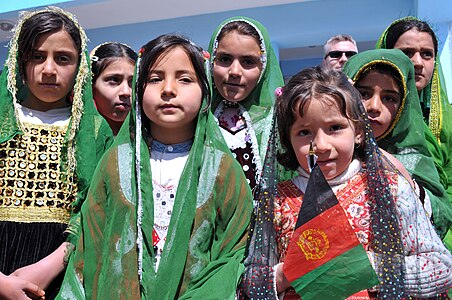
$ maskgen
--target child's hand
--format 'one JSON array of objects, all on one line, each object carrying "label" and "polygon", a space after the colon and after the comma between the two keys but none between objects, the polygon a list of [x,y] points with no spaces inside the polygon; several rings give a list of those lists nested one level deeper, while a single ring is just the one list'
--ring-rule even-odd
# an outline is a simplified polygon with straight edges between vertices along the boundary
[{"label": "child's hand", "polygon": [[45,299],[45,292],[35,284],[23,279],[13,275],[6,276],[0,272],[0,300],[8,300],[39,299]]},{"label": "child's hand", "polygon": [[62,245],[52,253],[39,261],[33,264],[25,266],[14,271],[12,274],[23,279],[34,283],[38,285],[41,289],[46,289],[55,278],[65,269],[64,260],[65,251],[67,247],[67,243],[63,243]]},{"label": "child's hand", "polygon": [[284,291],[291,286],[290,282],[287,279],[283,272],[283,269],[284,263],[279,263],[276,267],[276,284],[277,292],[278,294]]}]

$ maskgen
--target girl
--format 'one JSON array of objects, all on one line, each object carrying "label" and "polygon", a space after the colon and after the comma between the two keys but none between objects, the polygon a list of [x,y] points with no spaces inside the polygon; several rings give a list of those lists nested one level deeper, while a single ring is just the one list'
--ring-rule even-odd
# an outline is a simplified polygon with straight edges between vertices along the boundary
[{"label": "girl", "polygon": [[99,112],[106,120],[110,126],[115,136],[117,135],[121,126],[130,110],[131,104],[131,91],[134,66],[137,59],[137,54],[127,45],[115,42],[109,42],[96,46],[90,54],[91,59],[93,95],[96,106]]},{"label": "girl", "polygon": [[[376,47],[388,49],[395,48],[402,50],[411,60],[414,63],[416,86],[425,123],[429,126],[425,130],[429,149],[433,156],[441,181],[449,196],[451,203],[452,201],[452,109],[449,103],[441,70],[440,63],[438,56],[438,41],[435,34],[429,25],[425,22],[413,17],[406,17],[395,21],[385,30],[377,43]],[[452,246],[452,235],[449,241]]]},{"label": "girl", "polygon": [[[2,247],[0,262],[0,272],[9,276],[8,280],[18,282],[17,276],[33,283],[46,290],[46,299],[55,297],[62,278],[54,280],[65,268],[63,259],[69,245],[76,243],[79,218],[78,212],[86,194],[96,163],[112,139],[111,131],[106,123],[96,111],[92,102],[89,67],[86,49],[86,35],[73,16],[58,8],[52,7],[21,15],[10,43],[9,55],[1,76],[0,101],[0,240]],[[16,298],[20,294],[23,299],[30,290],[24,285],[18,283],[16,291],[6,297]]]},{"label": "girl", "polygon": [[272,127],[274,96],[275,89],[283,84],[283,80],[278,61],[271,46],[267,30],[257,21],[243,17],[235,17],[226,20],[216,29],[211,39],[209,49],[211,56],[214,84],[212,109],[228,146],[241,165],[252,190],[254,190],[259,181],[262,170],[262,162],[265,157],[269,138]]},{"label": "girl", "polygon": [[362,95],[363,103],[371,122],[371,126],[376,137],[379,147],[394,155],[406,168],[422,190],[419,190],[421,196],[427,194],[428,198],[421,197],[424,207],[431,213],[436,228],[441,236],[445,235],[452,222],[452,206],[449,201],[447,194],[442,185],[426,142],[424,132],[424,125],[416,87],[416,78],[412,63],[409,58],[397,49],[382,49],[366,51],[350,59],[345,66],[344,72],[355,82],[355,86]]},{"label": "girl", "polygon": [[[317,67],[304,70],[292,77],[285,87],[277,105],[277,117],[282,146],[285,151],[278,157],[285,166],[298,171],[299,175],[290,180],[278,183],[278,196],[274,204],[274,215],[278,252],[281,263],[273,267],[277,292],[288,298],[296,296],[283,272],[287,249],[293,233],[310,175],[310,167],[306,158],[310,153],[310,143],[318,157],[317,164],[337,198],[349,221],[359,241],[365,249],[381,284],[372,289],[369,293],[380,298],[397,299],[411,295],[417,297],[431,297],[447,290],[450,284],[452,260],[450,254],[444,247],[434,231],[408,182],[383,161],[376,145],[365,113],[360,103],[359,93],[354,89],[342,73]],[[336,283],[331,281],[331,285],[315,291],[333,299],[338,296],[330,292]],[[342,270],[332,269],[330,274],[341,274]],[[271,286],[265,285],[261,290],[271,290]]]},{"label": "girl", "polygon": [[209,108],[209,90],[202,51],[184,37],[164,34],[141,48],[137,66],[133,108],[113,145],[99,165],[90,189],[88,200],[82,208],[82,236],[75,254],[71,258],[60,295],[64,299],[169,299],[182,298],[205,299],[233,299],[241,268],[246,238],[246,231],[252,209],[251,196],[243,173],[222,139]]}]

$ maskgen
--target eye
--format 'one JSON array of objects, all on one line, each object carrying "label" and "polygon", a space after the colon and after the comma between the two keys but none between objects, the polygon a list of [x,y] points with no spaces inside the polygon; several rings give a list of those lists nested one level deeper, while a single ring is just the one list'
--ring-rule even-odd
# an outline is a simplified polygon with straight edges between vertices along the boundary
[{"label": "eye", "polygon": [[215,62],[220,65],[226,65],[231,63],[232,62],[232,58],[228,55],[221,54],[215,58]]},{"label": "eye", "polygon": [[391,96],[392,95],[388,95],[386,96],[382,96],[382,100],[385,102],[395,103],[399,103],[400,101],[399,97]]},{"label": "eye", "polygon": [[369,93],[367,89],[358,88],[358,90],[361,95],[363,100],[367,100],[371,98],[371,96],[370,91]]},{"label": "eye", "polygon": [[161,78],[159,76],[155,75],[151,75],[151,77],[150,75],[147,81],[147,83],[157,83],[161,81]]},{"label": "eye", "polygon": [[344,127],[344,126],[340,124],[334,124],[330,126],[330,131],[335,132],[335,131],[339,131],[345,128]]},{"label": "eye", "polygon": [[305,129],[301,130],[300,130],[298,134],[298,136],[308,136],[311,132],[309,130]]},{"label": "eye", "polygon": [[31,58],[34,61],[43,61],[45,58],[46,57],[42,54],[38,52],[33,52]]},{"label": "eye", "polygon": [[241,65],[245,68],[250,69],[248,68],[253,68],[259,65],[260,60],[258,58],[250,57],[246,57],[241,60]]},{"label": "eye", "polygon": [[123,80],[118,76],[111,76],[106,78],[105,77],[105,81],[112,85],[116,85],[121,84],[119,83]]},{"label": "eye", "polygon": [[414,56],[415,52],[413,50],[409,49],[401,49],[405,55],[409,57],[410,58],[412,58]]},{"label": "eye", "polygon": [[426,51],[422,51],[421,53],[421,57],[424,59],[430,59],[434,58],[434,54],[433,51],[427,50]]},{"label": "eye", "polygon": [[67,63],[71,62],[71,57],[66,55],[60,55],[56,57],[56,61],[62,63]]},{"label": "eye", "polygon": [[195,81],[189,76],[181,76],[181,78],[179,80],[184,83],[191,83]]}]

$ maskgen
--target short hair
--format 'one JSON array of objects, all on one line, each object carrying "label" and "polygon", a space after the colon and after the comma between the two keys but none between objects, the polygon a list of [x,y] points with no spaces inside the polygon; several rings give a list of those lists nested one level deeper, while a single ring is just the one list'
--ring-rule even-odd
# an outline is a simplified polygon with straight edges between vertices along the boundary
[{"label": "short hair", "polygon": [[435,57],[437,56],[438,50],[438,41],[436,36],[434,32],[428,23],[412,17],[408,17],[393,23],[387,30],[386,41],[386,47],[384,48],[390,49],[394,48],[394,46],[401,35],[406,32],[414,28],[420,32],[424,32],[428,33],[431,37],[434,45]]},{"label": "short hair", "polygon": [[76,49],[79,55],[81,54],[81,34],[76,24],[66,15],[58,11],[45,11],[34,14],[26,20],[24,21],[18,39],[18,55],[19,73],[22,79],[25,79],[25,73],[26,65],[32,57],[38,39],[43,35],[57,32],[63,29],[70,35],[74,43]]},{"label": "short hair", "polygon": [[104,70],[114,61],[119,58],[126,58],[134,65],[138,57],[137,53],[128,46],[124,44],[116,42],[109,42],[100,45],[94,49],[91,53],[91,57],[92,81],[93,86],[97,79]]},{"label": "short hair", "polygon": [[[295,170],[299,165],[296,155],[291,143],[290,132],[292,126],[296,120],[296,114],[303,116],[306,105],[312,101],[327,101],[336,103],[342,115],[351,121],[357,133],[362,132],[364,133],[367,116],[362,111],[361,97],[358,91],[352,86],[347,77],[347,76],[340,72],[321,65],[305,69],[293,76],[283,88],[283,93],[277,100],[276,110],[278,127],[282,149],[277,156],[279,163],[288,169]],[[364,140],[355,151],[358,156],[362,156],[364,149]]]},{"label": "short hair", "polygon": [[335,35],[328,39],[323,48],[324,48],[324,55],[327,55],[329,51],[329,49],[328,48],[332,45],[330,44],[346,41],[348,41],[354,44],[354,46],[358,49],[356,42],[352,37],[352,36],[345,34],[338,34],[340,35]]},{"label": "short hair", "polygon": [[[142,104],[142,100],[148,81],[148,76],[151,68],[158,60],[161,56],[166,54],[176,47],[181,47],[187,54],[194,68],[202,93],[203,99],[207,99],[207,104],[205,108],[205,112],[209,109],[210,103],[210,90],[209,83],[204,63],[203,49],[196,45],[184,36],[175,34],[164,34],[152,40],[144,45],[140,50],[141,60],[138,67],[139,69],[136,82],[136,93],[140,107]],[[148,125],[147,118],[142,123],[146,126]]]}]

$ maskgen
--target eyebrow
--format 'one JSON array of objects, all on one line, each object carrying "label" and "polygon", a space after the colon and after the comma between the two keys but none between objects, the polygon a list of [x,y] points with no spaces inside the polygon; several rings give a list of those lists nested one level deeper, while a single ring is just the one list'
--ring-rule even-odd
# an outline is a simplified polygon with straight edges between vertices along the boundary
[{"label": "eyebrow", "polygon": [[[362,85],[358,84],[354,87],[356,88],[360,88],[368,90],[371,90],[373,86],[367,85],[369,86],[365,85]],[[384,89],[383,88],[383,92],[399,95],[401,95],[401,92],[399,91]]]}]

